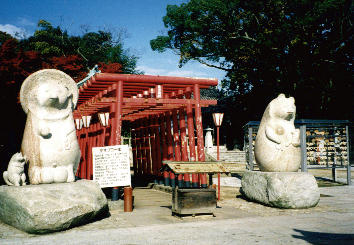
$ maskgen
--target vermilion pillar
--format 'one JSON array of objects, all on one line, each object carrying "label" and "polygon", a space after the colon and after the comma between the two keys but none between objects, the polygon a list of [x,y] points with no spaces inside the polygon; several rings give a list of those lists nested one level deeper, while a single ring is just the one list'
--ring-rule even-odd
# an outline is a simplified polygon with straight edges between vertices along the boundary
[{"label": "vermilion pillar", "polygon": [[143,160],[144,156],[143,151],[144,145],[143,130],[142,119],[140,119],[139,121],[138,119],[139,127],[139,148],[138,146],[139,154],[139,168],[140,172],[139,172],[142,177],[143,174],[143,170],[144,162]]},{"label": "vermilion pillar", "polygon": [[89,130],[88,137],[88,154],[86,163],[87,167],[86,172],[86,179],[91,179],[92,160],[92,150],[94,139],[94,124],[91,124],[89,128],[87,129]]},{"label": "vermilion pillar", "polygon": [[[196,123],[197,139],[198,161],[205,161],[204,144],[203,133],[202,118],[200,100],[200,89],[199,84],[195,84],[194,86],[194,90],[195,108],[195,119]],[[207,186],[207,178],[206,174],[201,174],[201,186],[204,188],[208,187]]]},{"label": "vermilion pillar", "polygon": [[137,171],[136,173],[139,178],[142,174],[142,138],[142,134],[141,121],[139,120],[137,120],[135,121],[136,125],[136,142],[137,160]]},{"label": "vermilion pillar", "polygon": [[181,161],[181,154],[180,141],[178,125],[177,112],[177,111],[175,108],[173,111],[172,109],[172,113],[173,131],[173,138],[174,146],[175,158],[174,156],[175,161]]},{"label": "vermilion pillar", "polygon": [[142,154],[142,171],[144,176],[148,175],[147,174],[147,152],[148,140],[148,136],[146,130],[146,119],[144,118],[142,119],[141,120],[141,134],[142,142],[141,146]]},{"label": "vermilion pillar", "polygon": [[[179,111],[179,121],[181,140],[181,151],[182,161],[188,161],[187,140],[186,130],[185,113],[184,108],[181,108]],[[184,174],[184,186],[189,187],[190,187],[190,178],[189,174]]]},{"label": "vermilion pillar", "polygon": [[[76,129],[76,138],[77,138],[80,150],[81,150],[80,141],[80,133],[78,129]],[[77,169],[77,170],[74,174],[76,175],[74,176],[81,177],[79,176],[80,166],[80,162]],[[75,122],[75,117],[74,120]]]},{"label": "vermilion pillar", "polygon": [[87,142],[86,159],[86,174],[85,172],[86,179],[89,179],[90,164],[91,156],[90,158],[91,146],[91,129],[92,125],[91,124],[89,128],[87,128],[88,133],[87,131]]},{"label": "vermilion pillar", "polygon": [[152,169],[151,158],[151,153],[150,151],[151,147],[150,143],[151,141],[150,126],[150,121],[147,117],[144,121],[145,123],[145,135],[146,135],[145,139],[145,143],[146,161],[146,172],[147,176],[151,176]]},{"label": "vermilion pillar", "polygon": [[[168,151],[167,142],[166,123],[166,118],[164,114],[161,114],[160,117],[160,126],[161,134],[162,152],[162,159],[163,161],[168,160]],[[163,173],[164,183],[165,186],[169,186],[170,184],[169,179],[169,175],[168,171],[164,171]]]},{"label": "vermilion pillar", "polygon": [[81,164],[81,178],[86,179],[86,175],[87,161],[88,152],[87,154],[88,146],[87,147],[88,138],[88,128],[83,128],[84,138],[83,136],[82,142],[82,146],[83,150],[82,155],[83,158]]},{"label": "vermilion pillar", "polygon": [[155,183],[158,183],[158,177],[160,176],[161,160],[160,138],[159,131],[159,127],[158,120],[157,116],[154,116],[150,119],[152,119],[152,133],[154,137],[154,153],[153,173],[155,177]]},{"label": "vermilion pillar", "polygon": [[156,170],[156,174],[157,176],[161,176],[160,169],[162,167],[161,156],[160,139],[159,126],[158,121],[158,117],[155,116],[154,119],[154,126],[155,139],[156,153],[156,165],[157,169]]},{"label": "vermilion pillar", "polygon": [[116,93],[116,102],[111,103],[110,107],[110,111],[112,115],[111,124],[111,129],[110,134],[109,145],[116,145],[117,143],[117,119],[118,121],[117,113],[117,109],[118,105],[117,100],[118,102],[118,96],[117,98],[118,93],[117,84],[113,84],[111,89],[115,89]]},{"label": "vermilion pillar", "polygon": [[131,132],[132,142],[132,147],[133,161],[134,177],[136,177],[137,173],[137,152],[136,135],[136,123],[134,122],[132,126]]},{"label": "vermilion pillar", "polygon": [[[114,104],[113,102],[112,105],[111,109],[115,112],[115,116],[112,120],[111,137],[111,145],[120,145],[121,143],[121,135],[122,115],[123,94],[123,80],[122,82],[121,80],[116,83],[118,84],[113,84],[113,89],[115,89],[115,96],[116,100]],[[112,194],[112,201],[114,201],[118,200],[118,187],[113,187]]]},{"label": "vermilion pillar", "polygon": [[86,170],[87,152],[87,128],[83,128],[82,141],[82,151],[81,156],[82,154],[81,167],[81,178],[86,179]]},{"label": "vermilion pillar", "polygon": [[[82,156],[82,144],[81,135],[82,131],[81,131],[82,129],[78,130],[77,129],[77,134],[78,142],[81,154]],[[75,173],[77,177],[81,178],[81,168],[82,163],[81,161],[82,157],[80,155],[80,161],[78,167],[77,172]]]},{"label": "vermilion pillar", "polygon": [[117,106],[117,119],[116,138],[116,142],[119,146],[121,143],[121,137],[122,119],[122,115],[123,97],[123,81],[118,81],[116,93],[117,102],[116,100]]},{"label": "vermilion pillar", "polygon": [[[188,133],[189,143],[190,157],[190,161],[196,161],[195,142],[194,126],[194,122],[193,109],[191,104],[187,104],[186,113],[187,111],[187,119]],[[199,183],[198,176],[197,174],[192,174],[192,187],[196,188],[199,187]],[[191,99],[191,90],[189,86],[186,90],[186,97],[187,99]]]},{"label": "vermilion pillar", "polygon": [[79,145],[81,154],[78,172],[78,176],[81,178],[83,178],[82,175],[82,168],[84,152],[83,145],[83,138],[82,140],[83,134],[83,129],[84,131],[83,127],[80,131],[79,138]]},{"label": "vermilion pillar", "polygon": [[111,104],[111,112],[115,113],[114,118],[112,118],[111,136],[110,145],[117,145],[121,144],[121,135],[122,115],[123,94],[123,81],[118,81],[117,84],[113,84],[112,87],[115,91],[115,96],[116,100],[115,102]]},{"label": "vermilion pillar", "polygon": [[156,147],[155,132],[154,127],[155,127],[154,123],[154,119],[151,115],[149,118],[149,132],[150,138],[151,156],[151,175],[152,173],[155,177],[156,175]]},{"label": "vermilion pillar", "polygon": [[[167,160],[173,161],[172,160],[174,159],[173,148],[173,139],[171,129],[171,117],[170,112],[166,112],[166,128],[167,146]],[[170,173],[170,183],[172,187],[175,187],[175,174],[171,172]]]},{"label": "vermilion pillar", "polygon": [[93,147],[97,147],[97,138],[98,132],[97,134],[98,127],[98,123],[94,123],[96,124],[93,124],[92,131],[92,139],[90,157],[91,157],[90,164],[90,168],[89,168],[90,170],[89,179],[93,179],[93,162],[92,149]]},{"label": "vermilion pillar", "polygon": [[[175,109],[173,110],[172,111],[173,128],[173,132],[174,150],[175,153],[174,156],[175,161],[181,161],[181,152],[180,141],[178,123],[177,114],[177,110]],[[183,187],[183,177],[182,175],[178,175],[178,185],[179,187]]]},{"label": "vermilion pillar", "polygon": [[101,147],[105,146],[106,131],[106,127],[101,125],[100,127],[101,129],[100,142],[100,146],[103,146]]}]

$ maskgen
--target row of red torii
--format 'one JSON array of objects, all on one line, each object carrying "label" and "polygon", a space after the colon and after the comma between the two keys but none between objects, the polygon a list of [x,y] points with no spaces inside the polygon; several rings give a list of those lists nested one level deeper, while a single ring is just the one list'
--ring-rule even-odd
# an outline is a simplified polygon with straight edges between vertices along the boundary
[{"label": "row of red torii", "polygon": [[[199,91],[217,85],[218,81],[214,79],[175,77],[163,76],[98,73],[92,77],[79,88],[79,98],[77,108],[74,112],[77,128],[77,134],[82,155],[79,168],[76,174],[79,178],[92,179],[93,175],[92,152],[92,147],[96,147],[121,144],[122,121],[126,121],[131,130],[131,143],[132,147],[134,176],[136,180],[143,179],[164,180],[165,185],[175,186],[176,180],[174,173],[165,171],[161,174],[160,169],[164,160],[175,161],[205,161],[201,107],[218,104],[216,100],[202,100]],[[198,187],[207,187],[207,174],[185,174],[177,176],[178,185]],[[195,144],[195,137],[196,138],[197,148]]]}]

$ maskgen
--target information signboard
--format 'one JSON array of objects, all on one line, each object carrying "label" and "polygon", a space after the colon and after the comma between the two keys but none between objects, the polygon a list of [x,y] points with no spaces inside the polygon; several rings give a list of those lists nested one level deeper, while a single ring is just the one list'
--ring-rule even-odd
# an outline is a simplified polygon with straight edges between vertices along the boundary
[{"label": "information signboard", "polygon": [[116,146],[94,147],[92,148],[93,162],[93,180],[99,183],[101,188],[108,187],[123,186],[127,186],[131,185],[131,180],[129,152],[129,145],[114,145]]}]

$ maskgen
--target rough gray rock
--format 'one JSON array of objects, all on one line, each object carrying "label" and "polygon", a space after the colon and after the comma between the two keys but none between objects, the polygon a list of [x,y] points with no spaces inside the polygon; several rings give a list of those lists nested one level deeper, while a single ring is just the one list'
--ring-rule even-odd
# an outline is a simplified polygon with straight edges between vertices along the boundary
[{"label": "rough gray rock", "polygon": [[318,186],[314,176],[308,173],[300,172],[266,172],[246,171],[243,175],[241,185],[242,183],[242,192],[248,199],[267,205],[279,208],[307,208],[316,206],[320,199],[320,194]]},{"label": "rough gray rock", "polygon": [[71,183],[44,184],[40,185],[16,186],[0,186],[0,218],[3,222],[29,233],[47,233],[66,229],[75,226],[85,224],[108,214],[108,206],[106,197],[97,183],[89,180],[81,180]]}]

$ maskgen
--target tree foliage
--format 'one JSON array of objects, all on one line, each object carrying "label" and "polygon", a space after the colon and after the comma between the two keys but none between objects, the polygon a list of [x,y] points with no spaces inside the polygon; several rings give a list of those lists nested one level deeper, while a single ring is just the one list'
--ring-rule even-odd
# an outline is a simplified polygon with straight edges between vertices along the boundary
[{"label": "tree foliage", "polygon": [[136,68],[137,57],[133,55],[129,54],[128,50],[124,49],[122,39],[113,40],[113,33],[107,31],[87,32],[80,36],[72,36],[68,35],[67,31],[62,30],[59,26],[55,28],[48,22],[44,20],[40,20],[38,23],[38,30],[35,31],[34,35],[25,40],[21,44],[22,48],[26,50],[33,50],[39,52],[42,58],[48,61],[53,57],[64,57],[73,56],[81,59],[81,64],[86,72],[96,64],[102,62],[108,64],[118,63],[121,64],[120,72],[129,73],[137,73]]},{"label": "tree foliage", "polygon": [[[22,40],[17,40],[10,35],[4,32],[0,32],[0,70],[1,86],[5,89],[4,85],[16,84],[18,90],[23,80],[30,74],[42,68],[52,68],[59,69],[67,73],[77,81],[85,77],[89,69],[96,64],[100,65],[102,71],[132,73],[136,73],[136,67],[137,57],[129,54],[128,50],[124,50],[122,40],[113,40],[111,32],[105,31],[89,32],[85,33],[81,36],[74,36],[70,35],[59,27],[53,27],[52,24],[44,20],[38,21],[38,28],[32,36]],[[2,93],[2,96],[11,96],[6,93]]]},{"label": "tree foliage", "polygon": [[247,1],[235,0],[192,0],[179,6],[173,5],[168,5],[163,21],[168,31],[166,35],[157,37],[150,42],[152,49],[161,52],[172,48],[180,57],[180,66],[191,60],[196,60],[203,64],[227,71],[226,79],[222,82],[224,107],[229,110],[230,115],[238,114],[238,121],[242,115],[243,123],[249,120],[259,120],[264,110],[263,106],[280,92],[295,96],[299,117],[306,118],[353,119],[353,112],[347,108],[353,108],[353,93],[352,72],[353,28],[352,24],[353,14],[353,2],[348,0],[251,0]]},{"label": "tree foliage", "polygon": [[0,32],[0,45],[1,45],[6,41],[9,39],[10,39],[14,38],[9,34],[5,32],[1,31]]}]

